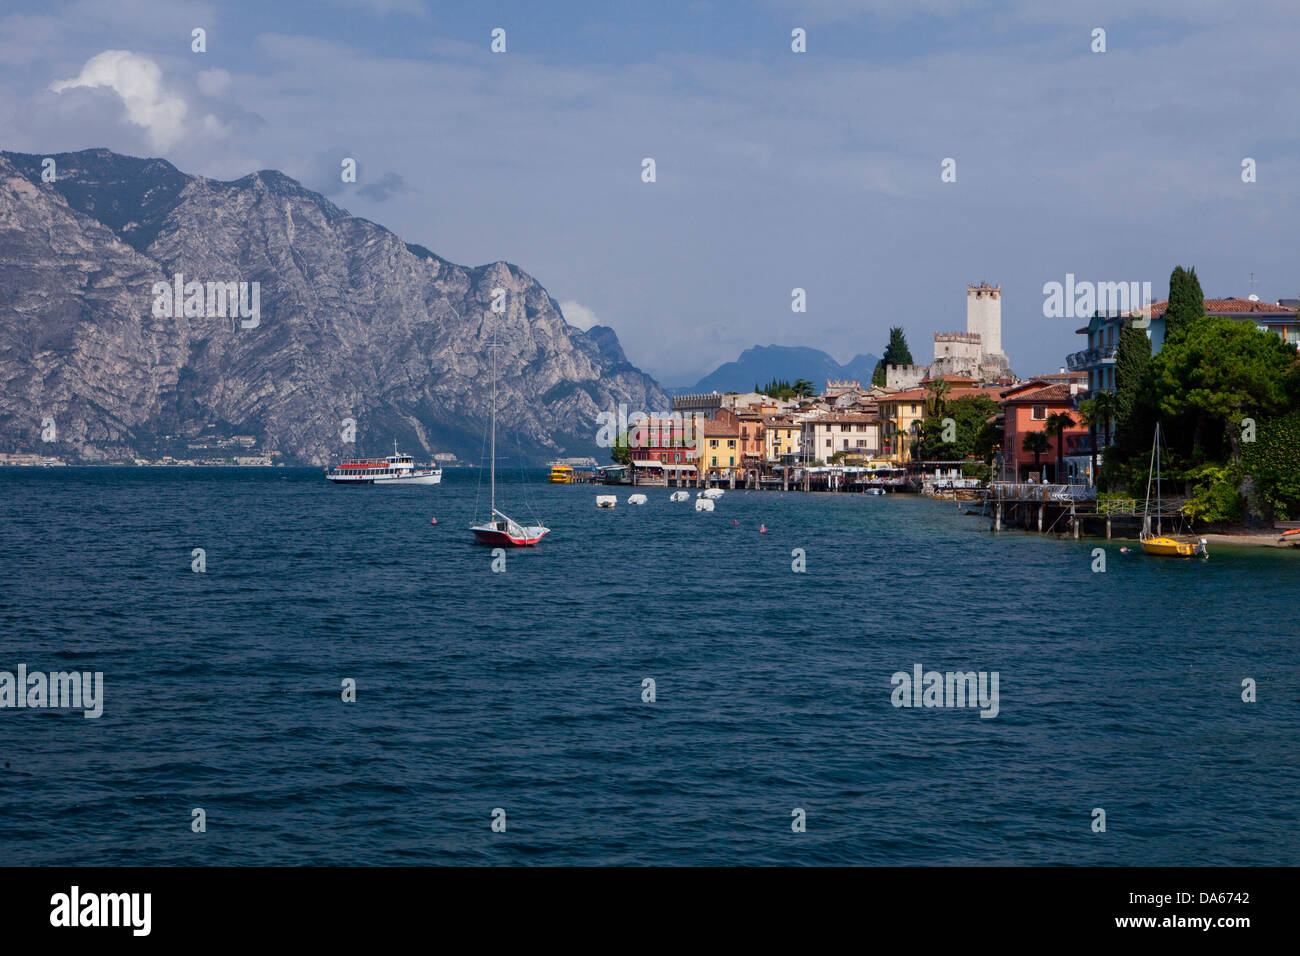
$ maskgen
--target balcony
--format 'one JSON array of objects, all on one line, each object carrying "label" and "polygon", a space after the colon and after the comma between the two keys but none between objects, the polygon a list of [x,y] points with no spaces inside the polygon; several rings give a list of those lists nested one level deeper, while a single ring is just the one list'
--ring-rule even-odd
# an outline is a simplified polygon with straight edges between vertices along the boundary
[{"label": "balcony", "polygon": [[1080,351],[1067,355],[1067,368],[1072,371],[1085,371],[1106,364],[1115,363],[1118,345],[1110,345]]}]

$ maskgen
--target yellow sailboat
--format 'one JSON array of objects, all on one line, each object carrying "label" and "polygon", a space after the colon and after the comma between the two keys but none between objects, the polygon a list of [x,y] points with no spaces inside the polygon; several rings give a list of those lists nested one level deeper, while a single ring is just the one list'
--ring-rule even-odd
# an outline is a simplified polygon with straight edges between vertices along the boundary
[{"label": "yellow sailboat", "polygon": [[[1140,542],[1144,553],[1159,556],[1189,557],[1196,556],[1208,557],[1207,541],[1203,537],[1197,542],[1180,541],[1162,534],[1159,443],[1160,427],[1157,422],[1154,439],[1151,463],[1149,468],[1148,483],[1143,525],[1140,535]],[[1156,522],[1156,533],[1151,535],[1149,510],[1153,472],[1155,480],[1157,501]]]}]

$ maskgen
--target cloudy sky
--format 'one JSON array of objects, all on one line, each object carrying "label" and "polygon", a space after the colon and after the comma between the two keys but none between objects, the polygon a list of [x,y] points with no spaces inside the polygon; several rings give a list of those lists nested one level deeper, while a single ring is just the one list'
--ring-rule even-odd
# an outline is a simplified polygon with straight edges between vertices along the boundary
[{"label": "cloudy sky", "polygon": [[[631,359],[670,385],[688,383],[752,344],[822,347],[840,360],[883,349],[890,324],[905,327],[917,360],[930,360],[932,332],[964,328],[965,284],[985,280],[1004,286],[1004,347],[1020,375],[1055,369],[1080,343],[1074,320],[1043,317],[1043,284],[1054,280],[1149,281],[1160,299],[1174,264],[1196,266],[1208,297],[1256,294],[1267,300],[1300,295],[1295,240],[1300,213],[1300,4],[1286,2],[958,0],[760,0],[736,2],[435,2],[423,0],[319,0],[308,2],[145,0],[7,0],[0,8],[0,148],[45,153],[99,146],[168,159],[184,171],[229,180],[266,167],[284,171],[348,209],[464,265],[507,259],[539,278],[576,324],[615,327]],[[358,160],[358,183],[340,182],[342,158]],[[806,289],[807,313],[790,311],[793,288]],[[956,182],[940,181],[943,159],[956,160]],[[806,53],[791,51],[794,29],[806,30]],[[193,29],[206,30],[206,52],[192,52]],[[644,158],[655,159],[656,182],[641,181]],[[495,28],[505,30],[506,53],[490,50]],[[1242,182],[1244,158],[1255,160],[1256,182]],[[1105,53],[1094,52],[1094,30],[1105,29]]]}]

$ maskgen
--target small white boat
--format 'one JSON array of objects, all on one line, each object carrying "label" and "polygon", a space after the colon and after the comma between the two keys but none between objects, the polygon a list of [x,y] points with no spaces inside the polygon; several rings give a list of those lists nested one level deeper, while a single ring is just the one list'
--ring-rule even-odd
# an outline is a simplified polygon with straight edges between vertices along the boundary
[{"label": "small white boat", "polygon": [[598,495],[596,498],[596,504],[598,508],[614,508],[617,501],[617,496],[613,495]]},{"label": "small white boat", "polygon": [[707,499],[716,499],[721,497],[724,493],[724,489],[716,488],[707,488],[700,492],[697,496]]},{"label": "small white boat", "polygon": [[689,493],[685,491],[675,491],[670,496],[670,501],[677,502],[685,501],[689,499]]},{"label": "small white boat", "polygon": [[864,491],[864,494],[874,496],[883,496],[887,494],[884,488],[869,488]]},{"label": "small white boat", "polygon": [[628,496],[627,503],[631,505],[643,505],[647,503],[647,495],[638,493]]},{"label": "small white boat", "polygon": [[695,511],[700,512],[712,512],[715,508],[714,501],[707,498],[697,498],[695,505]]}]

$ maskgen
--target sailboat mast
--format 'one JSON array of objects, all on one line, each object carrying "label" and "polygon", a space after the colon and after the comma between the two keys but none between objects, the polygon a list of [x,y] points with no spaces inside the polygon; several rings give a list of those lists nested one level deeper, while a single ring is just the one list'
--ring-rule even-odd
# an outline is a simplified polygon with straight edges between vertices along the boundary
[{"label": "sailboat mast", "polygon": [[496,345],[495,336],[491,347],[492,357],[492,381],[491,404],[491,463],[490,467],[491,499],[489,521],[494,523],[496,514],[495,503],[495,433],[496,411]]},{"label": "sailboat mast", "polygon": [[1161,464],[1159,443],[1160,427],[1158,422],[1155,429],[1156,443],[1155,453],[1156,461],[1156,482],[1157,504],[1157,534],[1162,536],[1162,523],[1161,514],[1162,510],[1161,487]]}]

